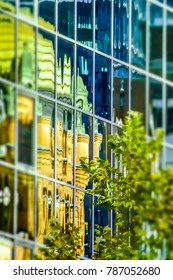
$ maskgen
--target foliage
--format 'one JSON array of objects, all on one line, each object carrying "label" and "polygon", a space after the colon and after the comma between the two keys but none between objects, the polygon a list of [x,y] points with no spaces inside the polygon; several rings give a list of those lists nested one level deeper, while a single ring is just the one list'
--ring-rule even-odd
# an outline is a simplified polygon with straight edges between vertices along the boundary
[{"label": "foliage", "polygon": [[[51,219],[50,222],[50,229],[49,234],[44,237],[44,241],[45,247],[40,249],[41,252],[44,260],[76,260],[78,257],[78,253],[81,247],[81,242],[79,234],[79,229],[75,227],[72,223],[68,223],[66,224],[66,228],[64,229],[61,225],[56,219]],[[38,255],[36,258],[39,259]]]},{"label": "foliage", "polygon": [[87,163],[85,159],[81,159],[81,164],[90,181],[94,182],[94,189],[88,192],[99,195],[98,204],[107,207],[115,212],[116,216],[114,225],[115,233],[111,238],[110,230],[99,228],[97,230],[97,235],[95,243],[95,251],[94,258],[99,259],[153,259],[158,258],[158,251],[165,246],[170,249],[168,258],[173,258],[172,252],[173,250],[173,241],[171,235],[173,228],[173,170],[169,169],[164,170],[158,167],[158,156],[162,149],[163,135],[163,130],[157,129],[154,137],[147,139],[143,122],[143,118],[142,114],[131,111],[124,121],[121,134],[117,134],[109,136],[108,145],[113,153],[114,159],[118,164],[117,168],[111,166],[109,160],[98,159]]}]

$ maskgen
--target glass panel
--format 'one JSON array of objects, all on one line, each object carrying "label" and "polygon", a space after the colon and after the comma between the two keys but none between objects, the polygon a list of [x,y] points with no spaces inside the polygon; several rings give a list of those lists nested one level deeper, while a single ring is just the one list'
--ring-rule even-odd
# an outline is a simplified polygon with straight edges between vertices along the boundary
[{"label": "glass panel", "polygon": [[135,71],[137,70],[132,70],[131,77],[132,77],[131,88],[131,109],[135,111],[137,111],[143,113],[144,117],[144,121],[145,119],[145,83],[145,76],[139,72]]},{"label": "glass panel", "polygon": [[[94,208],[94,221],[95,225],[98,225],[103,226],[103,227],[108,225],[108,210],[104,207],[98,206],[100,205],[95,205]],[[94,199],[95,203],[96,203],[98,199],[97,198],[96,196]]]},{"label": "glass panel", "polygon": [[95,60],[95,66],[96,64],[95,71],[95,113],[100,116],[107,119],[110,119],[111,115],[111,86],[110,67],[110,60],[102,56],[98,55],[96,55]]},{"label": "glass panel", "polygon": [[173,147],[172,149],[170,148],[165,147],[166,151],[166,167],[169,168],[173,168]]},{"label": "glass panel", "polygon": [[85,1],[77,0],[77,40],[82,43],[90,47],[92,47],[93,43],[92,44],[93,36],[93,15],[92,17],[93,9],[93,1]]},{"label": "glass panel", "polygon": [[118,63],[114,63],[113,68],[113,90],[114,88],[113,95],[113,120],[118,124],[120,124],[121,123],[123,118],[125,117],[129,107],[129,77],[128,68]]},{"label": "glass panel", "polygon": [[57,72],[57,99],[61,101],[62,102],[69,104],[73,104],[73,94],[74,96],[73,89],[74,91],[73,86],[74,72],[73,74],[74,68],[74,48],[73,44],[59,38],[58,41],[58,51]]},{"label": "glass panel", "polygon": [[20,13],[26,16],[33,17],[34,15],[34,0],[26,0],[28,1],[24,0],[19,0],[19,5]]},{"label": "glass panel", "polygon": [[162,60],[162,44],[163,24],[163,12],[161,8],[152,4],[150,6],[150,27],[149,25],[150,33],[149,43],[150,51],[150,70],[151,72],[161,76],[162,74],[163,61]]},{"label": "glass panel", "polygon": [[145,50],[146,30],[145,26],[146,22],[146,1],[140,0],[133,0],[132,7],[132,39],[131,41],[132,63],[140,67],[145,68]]},{"label": "glass panel", "polygon": [[38,100],[37,107],[37,132],[38,130],[37,137],[37,164],[38,172],[44,175],[49,177],[53,177],[54,175],[54,119],[55,117],[54,104],[48,100],[39,98]]},{"label": "glass panel", "polygon": [[3,160],[7,162],[12,163],[14,162],[15,152],[14,153],[15,135],[15,92],[13,87],[0,82],[0,160]]},{"label": "glass panel", "polygon": [[74,202],[73,193],[73,189],[62,185],[58,185],[57,183],[56,188],[56,218],[64,229],[67,223],[72,223],[73,221],[73,216]]},{"label": "glass panel", "polygon": [[[88,222],[86,222],[85,217],[85,213],[88,212],[89,209],[85,209],[86,203],[86,199],[84,202],[85,193],[80,191],[76,190],[75,212],[75,221],[76,225],[79,229],[79,233],[81,240],[81,245],[82,247],[79,253],[82,257],[85,253],[84,247],[86,240],[87,237],[89,237],[88,234]],[[87,244],[87,248],[88,246],[90,244]]]},{"label": "glass panel", "polygon": [[12,233],[13,231],[13,220],[14,194],[14,171],[4,166],[0,165],[0,231],[3,231]]},{"label": "glass panel", "polygon": [[15,8],[16,0],[1,0],[0,4],[0,8],[1,8],[8,11],[8,12],[15,13]]},{"label": "glass panel", "polygon": [[167,98],[166,107],[167,115],[166,113],[167,117],[166,132],[166,140],[165,138],[166,142],[167,142],[173,145],[173,88],[169,86],[167,86]]},{"label": "glass panel", "polygon": [[88,161],[89,161],[93,158],[92,139],[93,139],[92,132],[92,118],[78,111],[76,117],[77,121],[76,128],[75,134],[76,132],[76,185],[81,188],[84,189],[86,188],[88,183],[87,179],[87,175],[85,174],[81,168],[80,163],[80,158],[84,158]]},{"label": "glass panel", "polygon": [[43,243],[43,239],[44,235],[47,235],[49,231],[49,220],[53,217],[54,213],[54,183],[50,181],[44,179],[38,178],[37,185],[38,194],[37,197],[37,228],[36,239],[38,243]]},{"label": "glass panel", "polygon": [[110,160],[110,151],[107,144],[108,138],[109,133],[110,135],[111,129],[110,124],[107,124],[107,123],[100,120],[95,119],[94,122],[94,159],[99,158],[103,159],[107,159]]},{"label": "glass panel", "polygon": [[18,200],[17,215],[18,219],[17,226],[18,237],[25,239],[33,239],[34,237],[34,200],[35,202],[34,195],[34,177],[31,176],[25,173],[20,172],[19,174],[18,172],[18,185],[17,196]]},{"label": "glass panel", "polygon": [[35,89],[35,29],[31,26],[20,21],[18,25],[18,58],[18,82],[23,85],[23,86],[28,88]]},{"label": "glass panel", "polygon": [[16,61],[15,60],[15,23],[14,19],[6,15],[7,14],[0,13],[0,76],[11,81],[15,81],[15,65]]},{"label": "glass panel", "polygon": [[49,33],[39,30],[38,37],[38,68],[37,83],[38,91],[53,98],[54,96],[54,90],[55,70],[55,41],[54,36]]},{"label": "glass panel", "polygon": [[19,246],[16,247],[16,253],[17,257],[15,258],[18,260],[31,260],[32,258],[32,253],[31,249],[24,247],[19,245]]},{"label": "glass panel", "polygon": [[[172,7],[173,7],[173,1],[171,0],[166,0],[167,4],[168,5]],[[163,2],[163,0],[159,0],[157,1]]]},{"label": "glass panel", "polygon": [[47,0],[41,1],[43,0],[38,0],[38,14],[39,18],[38,19],[38,23],[43,26],[52,30],[56,29],[55,28],[55,0]]},{"label": "glass panel", "polygon": [[25,96],[19,95],[17,99],[17,107],[18,127],[18,161],[26,164],[33,165],[34,163],[34,126],[33,122],[34,112],[34,103],[33,99],[31,99]]},{"label": "glass panel", "polygon": [[92,196],[88,194],[85,194],[84,199],[84,220],[85,222],[84,227],[85,225],[84,234],[85,232],[84,241],[84,255],[87,257],[91,257],[92,253],[92,238],[93,234],[92,229],[92,221],[93,217],[92,208],[93,203],[92,200]]},{"label": "glass panel", "polygon": [[96,35],[95,42],[95,47],[96,49],[105,53],[110,54],[111,48],[111,37],[110,33],[111,25],[111,1],[109,0],[96,0],[96,4],[95,11],[96,15],[95,16],[95,37]]},{"label": "glass panel", "polygon": [[113,51],[114,57],[127,62],[128,60],[128,53],[129,45],[128,40],[129,40],[128,36],[129,30],[129,2],[128,0],[124,0],[122,5],[122,1],[118,1],[116,0],[114,1],[114,5],[113,32],[114,39],[113,44]]},{"label": "glass panel", "polygon": [[14,245],[12,241],[8,238],[0,236],[0,260],[12,260],[13,258],[13,247]]},{"label": "glass panel", "polygon": [[167,24],[166,22],[167,30],[166,32],[167,36],[166,48],[167,60],[167,79],[173,81],[173,51],[171,45],[172,45],[173,31],[173,13],[169,12],[167,12]]},{"label": "glass panel", "polygon": [[77,75],[76,88],[77,86],[76,93],[76,105],[81,109],[87,112],[92,112],[93,94],[93,59],[92,52],[88,50],[78,46],[77,51]]},{"label": "glass panel", "polygon": [[68,37],[73,38],[74,38],[74,0],[62,0],[58,1],[58,31],[62,34]]},{"label": "glass panel", "polygon": [[163,105],[162,88],[162,84],[159,82],[153,79],[150,79],[150,90],[149,88],[150,95],[149,114],[149,120],[150,134],[153,135],[154,135],[154,129],[163,126],[162,120],[163,110]]},{"label": "glass panel", "polygon": [[73,182],[73,153],[74,147],[73,143],[74,135],[73,121],[74,115],[72,110],[64,106],[57,105],[57,117],[56,126],[57,136],[56,153],[57,177],[59,180],[67,182],[72,184]]}]

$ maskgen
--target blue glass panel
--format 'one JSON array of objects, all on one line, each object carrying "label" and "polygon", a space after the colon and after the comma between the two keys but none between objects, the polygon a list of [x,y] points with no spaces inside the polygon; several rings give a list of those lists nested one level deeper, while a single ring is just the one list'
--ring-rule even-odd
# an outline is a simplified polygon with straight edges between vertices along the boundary
[{"label": "blue glass panel", "polygon": [[96,13],[95,18],[95,47],[96,49],[105,53],[110,54],[111,48],[111,37],[110,33],[111,25],[111,1],[109,0],[96,0],[96,5],[95,9]]},{"label": "blue glass panel", "polygon": [[145,119],[145,108],[146,104],[145,99],[146,99],[145,94],[145,79],[146,77],[142,74],[141,73],[136,71],[137,70],[132,70],[131,77],[132,77],[131,86],[131,108],[132,110],[140,112],[144,114],[144,121]]},{"label": "blue glass panel", "polygon": [[95,108],[95,113],[100,116],[104,118],[109,119],[111,118],[111,93],[111,89],[110,66],[111,65],[110,60],[102,56],[98,55],[96,55],[95,60]]},{"label": "blue glass panel", "polygon": [[167,31],[166,30],[167,37],[166,48],[167,48],[166,52],[167,56],[167,79],[173,81],[173,50],[172,46],[173,30],[173,13],[169,12],[167,12],[167,23],[166,21]]},{"label": "blue glass panel", "polygon": [[114,3],[114,16],[113,21],[114,19],[113,32],[114,39],[113,44],[113,51],[114,57],[127,62],[128,60],[128,53],[129,45],[128,40],[129,40],[128,36],[129,32],[129,1],[127,0],[115,0]]},{"label": "blue glass panel", "polygon": [[68,37],[73,38],[74,38],[74,0],[58,0],[58,31],[62,34]]},{"label": "blue glass panel", "polygon": [[84,254],[85,256],[90,258],[92,254],[92,221],[93,217],[92,212],[92,207],[93,203],[92,202],[92,196],[88,194],[85,194],[84,198],[84,202],[85,220],[85,229],[84,246]]},{"label": "blue glass panel", "polygon": [[146,60],[145,53],[145,48],[146,32],[145,28],[146,24],[146,1],[140,0],[133,0],[132,3],[132,30],[131,49],[132,59],[132,63],[138,66],[139,67],[145,68],[145,58]]},{"label": "blue glass panel", "polygon": [[150,4],[150,37],[149,41],[150,53],[150,71],[160,76],[162,76],[163,61],[162,56],[162,44],[163,24],[163,12],[161,8],[155,5]]},{"label": "blue glass panel", "polygon": [[92,52],[88,50],[78,46],[77,51],[77,73],[76,86],[77,86],[76,93],[76,105],[82,109],[87,112],[92,112],[93,94],[93,57]]},{"label": "blue glass panel", "polygon": [[[40,0],[38,2],[38,15],[40,18],[38,18],[38,21],[40,25],[42,25],[46,26],[46,27],[54,30],[55,28],[55,0],[50,1],[48,0],[44,1]],[[41,18],[41,20],[39,19]]]},{"label": "blue glass panel", "polygon": [[82,43],[88,46],[92,47],[93,43],[92,44],[93,36],[93,16],[92,18],[93,10],[93,1],[89,0],[77,0],[77,40]]},{"label": "blue glass panel", "polygon": [[114,63],[113,68],[113,89],[114,87],[113,96],[113,121],[115,121],[117,123],[121,122],[124,117],[125,117],[128,110],[129,102],[129,89],[128,91],[129,85],[128,86],[129,80],[128,68],[119,63]]}]

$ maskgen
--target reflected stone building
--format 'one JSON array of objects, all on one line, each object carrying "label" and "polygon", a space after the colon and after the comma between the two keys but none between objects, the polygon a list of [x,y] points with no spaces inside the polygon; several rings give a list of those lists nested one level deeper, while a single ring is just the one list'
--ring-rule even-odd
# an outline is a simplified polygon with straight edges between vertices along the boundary
[{"label": "reflected stone building", "polygon": [[24,1],[2,0],[0,4],[0,214],[0,259],[32,259],[43,240],[43,236],[48,233],[49,219],[54,215],[64,228],[67,222],[74,222],[80,229],[82,245],[80,256],[90,257],[93,253],[95,224],[113,226],[113,213],[93,204],[98,199],[84,191],[93,187],[80,167],[80,158],[84,158],[88,161],[98,158],[107,159],[116,165],[107,146],[108,134],[120,131],[123,119],[130,109],[143,112],[147,134],[152,135],[156,127],[163,127],[166,132],[161,165],[164,167],[173,165],[173,74],[172,63],[173,53],[170,45],[173,27],[173,2],[164,0],[165,7],[161,1],[143,0],[54,0]]}]

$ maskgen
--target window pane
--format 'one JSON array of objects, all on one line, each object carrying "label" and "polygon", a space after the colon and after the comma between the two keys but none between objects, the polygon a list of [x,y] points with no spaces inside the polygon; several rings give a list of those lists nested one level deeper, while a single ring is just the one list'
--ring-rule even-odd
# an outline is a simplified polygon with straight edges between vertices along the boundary
[{"label": "window pane", "polygon": [[166,167],[169,168],[173,168],[173,147],[172,149],[170,148],[165,147],[166,151]]},{"label": "window pane", "polygon": [[119,63],[114,63],[113,68],[113,90],[114,88],[113,95],[113,120],[118,124],[120,121],[121,123],[123,119],[126,115],[129,107],[129,77],[128,68],[124,66]]},{"label": "window pane", "polygon": [[168,142],[168,143],[173,145],[173,88],[169,86],[167,86],[167,99],[166,106],[167,116],[166,133],[166,142]]},{"label": "window pane", "polygon": [[114,39],[113,44],[113,53],[114,57],[124,61],[128,61],[128,57],[129,41],[128,43],[129,37],[128,33],[129,31],[129,2],[128,0],[124,0],[123,3],[123,5],[121,1],[114,0],[114,5],[113,32]]},{"label": "window pane", "polygon": [[94,159],[99,158],[107,160],[107,159],[110,160],[110,151],[107,144],[108,138],[109,133],[110,135],[111,129],[110,124],[107,124],[107,123],[100,120],[95,119],[94,122]]},{"label": "window pane", "polygon": [[18,75],[18,82],[23,85],[23,86],[28,88],[35,89],[35,29],[31,26],[20,21],[18,24]]},{"label": "window pane", "polygon": [[169,12],[167,12],[167,21],[166,25],[167,29],[166,33],[167,35],[166,50],[167,58],[167,79],[173,81],[173,51],[171,45],[173,34],[173,13]]},{"label": "window pane", "polygon": [[12,260],[13,258],[13,249],[14,245],[12,241],[8,238],[0,236],[0,260]]},{"label": "window pane", "polygon": [[150,28],[149,26],[150,32],[149,44],[150,48],[150,70],[151,72],[160,76],[162,75],[162,69],[163,65],[162,56],[162,44],[163,24],[163,12],[161,8],[151,4],[150,7]]},{"label": "window pane", "polygon": [[95,47],[96,49],[105,53],[110,54],[111,50],[111,38],[110,34],[111,24],[111,1],[109,0],[96,0],[95,15],[95,37],[96,35],[95,42]]},{"label": "window pane", "polygon": [[58,51],[57,72],[57,99],[62,102],[69,104],[73,104],[74,88],[73,90],[74,81],[73,83],[74,77],[74,48],[73,44],[59,38],[58,41]]},{"label": "window pane", "polygon": [[18,127],[18,161],[26,164],[33,165],[34,163],[34,126],[33,122],[34,112],[34,103],[33,99],[31,99],[25,96],[19,95],[17,101],[17,107]]},{"label": "window pane", "polygon": [[132,62],[133,64],[138,66],[139,67],[145,68],[145,58],[146,60],[145,53],[145,49],[146,31],[146,27],[145,29],[146,23],[146,1],[141,0],[135,1],[137,0],[133,0],[132,3],[132,38],[131,43],[132,43],[131,47],[132,57]]},{"label": "window pane", "polygon": [[38,130],[37,137],[37,164],[38,172],[44,175],[49,177],[53,177],[54,175],[54,120],[55,116],[54,115],[55,113],[54,104],[48,100],[39,98],[38,100],[37,109],[38,107],[37,114],[37,132]]},{"label": "window pane", "polygon": [[8,12],[15,13],[15,10],[16,0],[1,0],[0,4],[0,8],[1,8],[8,11]]},{"label": "window pane", "polygon": [[35,202],[34,195],[34,177],[31,176],[25,173],[20,172],[18,175],[18,186],[17,193],[18,201],[18,205],[17,210],[18,208],[17,215],[17,229],[18,235],[20,238],[27,239],[33,239],[34,237],[34,200]]},{"label": "window pane", "polygon": [[1,32],[0,41],[0,76],[6,79],[11,81],[15,81],[15,62],[16,64],[15,55],[15,20],[12,18],[6,15],[7,14],[0,13],[0,28]]},{"label": "window pane", "polygon": [[64,106],[57,105],[57,121],[56,126],[57,136],[56,155],[56,159],[57,179],[68,183],[73,183],[73,156],[74,144],[73,146],[74,137],[73,124],[74,114],[72,110]]},{"label": "window pane", "polygon": [[38,91],[48,96],[53,97],[54,97],[54,92],[55,92],[54,88],[55,72],[55,41],[54,36],[49,33],[39,30],[38,37],[38,68],[37,83]]},{"label": "window pane", "polygon": [[54,213],[53,208],[54,210],[54,183],[50,181],[44,179],[38,178],[37,185],[37,225],[36,234],[37,238],[36,239],[38,243],[43,243],[43,239],[44,235],[47,235],[49,231],[49,220],[53,217]]},{"label": "window pane", "polygon": [[20,13],[26,16],[26,15],[30,17],[33,17],[34,15],[34,0],[26,0],[28,1],[24,0],[19,0],[19,3]]},{"label": "window pane", "polygon": [[3,231],[12,233],[13,231],[13,217],[14,197],[14,171],[4,166],[0,165],[0,214],[0,231]]},{"label": "window pane", "polygon": [[15,91],[13,87],[6,84],[0,82],[0,160],[3,160],[7,162],[12,163],[14,162],[15,153],[14,149],[15,139]]},{"label": "window pane", "polygon": [[92,110],[93,96],[93,59],[92,52],[81,47],[77,47],[77,73],[76,88],[77,86],[76,93],[76,105],[81,109],[87,112],[91,112]]},{"label": "window pane", "polygon": [[39,16],[38,20],[39,24],[43,26],[52,30],[56,29],[55,28],[55,0],[50,1],[48,0],[43,0],[45,1],[39,0],[38,1],[38,16]]},{"label": "window pane", "polygon": [[68,37],[73,38],[74,38],[74,0],[62,0],[58,1],[58,31],[62,34]]},{"label": "window pane", "polygon": [[93,43],[92,44],[93,36],[93,19],[92,15],[93,11],[93,1],[85,1],[77,0],[77,40],[82,43],[90,47],[92,47]]},{"label": "window pane", "polygon": [[15,259],[20,260],[31,260],[32,258],[32,253],[31,249],[18,245],[16,249],[17,258]]},{"label": "window pane", "polygon": [[95,60],[95,66],[96,64],[95,73],[95,110],[96,114],[104,118],[109,119],[110,119],[111,115],[111,91],[110,68],[110,60],[102,56],[98,55],[96,55]]}]

